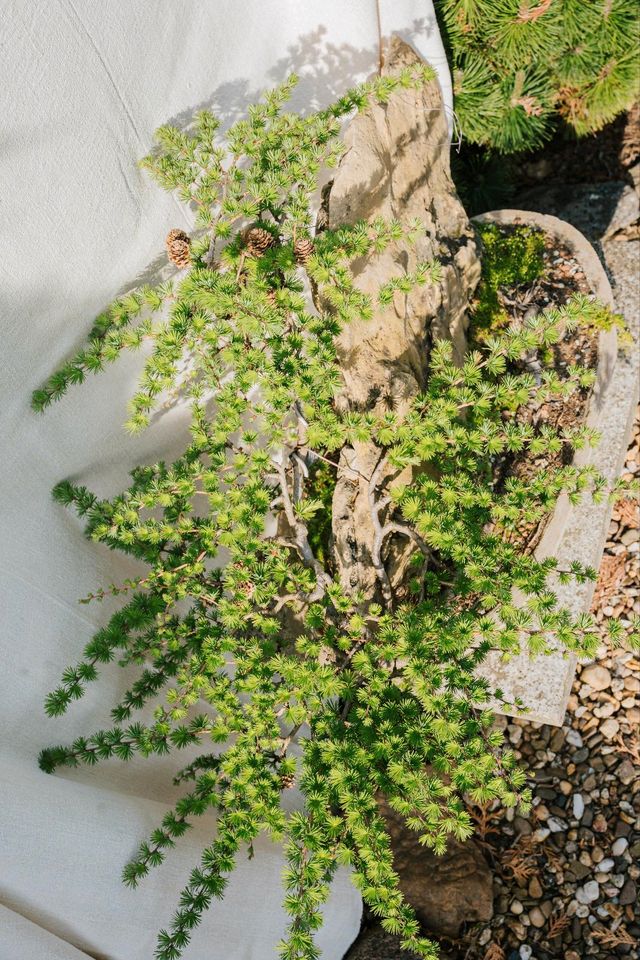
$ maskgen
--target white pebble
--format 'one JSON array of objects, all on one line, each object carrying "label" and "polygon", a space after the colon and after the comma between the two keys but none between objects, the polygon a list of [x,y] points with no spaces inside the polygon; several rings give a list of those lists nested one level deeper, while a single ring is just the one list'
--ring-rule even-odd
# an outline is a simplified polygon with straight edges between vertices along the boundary
[{"label": "white pebble", "polygon": [[538,843],[542,842],[547,839],[551,832],[548,828],[539,828],[533,833],[532,838],[534,842]]},{"label": "white pebble", "polygon": [[583,740],[579,732],[571,728],[567,733],[566,740],[568,743],[577,748],[581,748],[583,745]]},{"label": "white pebble", "polygon": [[532,954],[533,952],[531,947],[525,944],[522,944],[519,949],[519,953],[521,960],[531,960]]},{"label": "white pebble", "polygon": [[584,811],[585,807],[584,800],[581,794],[574,794],[572,801],[572,805],[573,817],[578,820],[582,818]]},{"label": "white pebble", "polygon": [[562,832],[567,830],[567,824],[562,821],[556,817],[550,817],[547,821],[548,826],[551,832],[555,833]]},{"label": "white pebble", "polygon": [[597,866],[598,872],[604,874],[608,873],[615,866],[613,858],[606,858],[600,862]]},{"label": "white pebble", "polygon": [[618,837],[612,846],[612,852],[614,856],[621,856],[628,847],[628,840],[624,837]]},{"label": "white pebble", "polygon": [[580,904],[586,905],[591,903],[598,899],[600,892],[599,884],[594,879],[586,883],[576,891],[576,898]]}]

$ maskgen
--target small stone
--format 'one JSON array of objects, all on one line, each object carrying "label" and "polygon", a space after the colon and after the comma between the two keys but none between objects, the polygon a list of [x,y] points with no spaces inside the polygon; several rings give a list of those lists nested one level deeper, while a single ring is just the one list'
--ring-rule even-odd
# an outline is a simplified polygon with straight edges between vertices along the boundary
[{"label": "small stone", "polygon": [[573,816],[576,820],[580,820],[583,816],[585,807],[583,798],[581,794],[574,794],[572,801],[572,808]]},{"label": "small stone", "polygon": [[574,950],[568,950],[564,955],[564,960],[583,960]]},{"label": "small stone", "polygon": [[559,788],[561,792],[564,796],[569,796],[571,793],[573,788],[571,783],[566,780],[562,780],[559,784]]},{"label": "small stone", "polygon": [[608,702],[604,704],[595,708],[593,712],[599,719],[605,719],[611,716],[615,713],[617,708],[617,704]]},{"label": "small stone", "polygon": [[577,748],[581,748],[583,745],[583,741],[581,735],[575,729],[569,729],[566,736],[566,741],[571,745]]},{"label": "small stone", "polygon": [[563,821],[556,817],[549,817],[547,821],[547,825],[552,833],[556,833],[563,832],[567,830],[567,824]]},{"label": "small stone", "polygon": [[533,952],[531,947],[525,944],[522,944],[519,949],[519,954],[520,960],[531,960],[532,954]]},{"label": "small stone", "polygon": [[604,858],[598,865],[598,873],[605,874],[612,870],[615,865],[613,859],[609,858]]},{"label": "small stone", "polygon": [[608,717],[599,728],[603,736],[607,739],[611,739],[618,733],[620,726],[618,721],[612,717]]},{"label": "small stone", "polygon": [[612,854],[617,857],[622,855],[628,846],[628,840],[624,837],[620,837],[613,843],[612,848]]},{"label": "small stone", "polygon": [[597,900],[600,894],[599,884],[593,879],[577,889],[575,897],[581,905],[587,905]]},{"label": "small stone", "polygon": [[619,897],[619,902],[621,905],[634,904],[637,898],[637,888],[635,882],[629,878],[625,883],[620,892]]},{"label": "small stone", "polygon": [[513,725],[509,725],[508,730],[509,739],[513,745],[518,745],[522,739],[523,733],[523,728],[519,726]]},{"label": "small stone", "polygon": [[530,910],[529,915],[530,920],[532,925],[537,928],[541,928],[545,926],[546,919],[542,911],[539,907],[535,906]]},{"label": "small stone", "polygon": [[510,910],[512,914],[518,915],[522,914],[524,910],[523,904],[518,900],[514,899],[510,906]]},{"label": "small stone", "polygon": [[568,873],[578,881],[582,880],[590,875],[592,871],[592,866],[590,863],[588,866],[578,861],[574,861],[568,868]]},{"label": "small stone", "polygon": [[626,759],[618,766],[616,773],[617,778],[622,784],[626,786],[632,783],[636,776],[636,771],[631,761]]},{"label": "small stone", "polygon": [[531,880],[529,884],[528,891],[530,897],[534,899],[538,899],[542,896],[543,892],[542,886],[538,878],[535,875]]},{"label": "small stone", "polygon": [[601,691],[609,688],[611,684],[611,675],[609,670],[599,664],[591,664],[584,668],[581,673],[580,680],[596,691]]},{"label": "small stone", "polygon": [[548,838],[551,832],[548,828],[538,828],[533,834],[533,838],[534,842],[538,843],[542,842]]},{"label": "small stone", "polygon": [[593,825],[593,829],[595,832],[602,833],[606,832],[607,828],[607,822],[604,816],[600,813],[594,818]]}]

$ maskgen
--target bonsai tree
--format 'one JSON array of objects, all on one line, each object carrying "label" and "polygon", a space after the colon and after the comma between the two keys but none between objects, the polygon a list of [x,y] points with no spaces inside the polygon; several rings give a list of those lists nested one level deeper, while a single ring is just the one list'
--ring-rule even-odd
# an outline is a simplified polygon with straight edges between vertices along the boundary
[{"label": "bonsai tree", "polygon": [[[382,795],[416,833],[416,841],[443,852],[449,836],[465,838],[473,832],[464,801],[526,804],[525,776],[493,727],[489,702],[503,697],[474,672],[489,650],[544,652],[553,642],[586,654],[597,644],[594,623],[585,615],[575,620],[557,605],[548,577],[591,579],[595,571],[533,558],[509,538],[518,525],[543,519],[563,489],[575,500],[587,489],[604,496],[602,480],[589,468],[549,467],[529,483],[496,480],[495,458],[527,449],[537,453],[594,441],[588,430],[539,431],[516,418],[522,404],[590,384],[593,374],[571,367],[563,380],[548,372],[537,379],[516,365],[519,358],[552,345],[568,328],[607,320],[600,305],[583,297],[487,338],[459,364],[448,339],[435,337],[430,349],[428,384],[407,403],[376,410],[347,408],[335,401],[343,380],[335,343],[341,331],[419,286],[438,283],[437,261],[394,272],[371,297],[354,283],[352,262],[417,239],[425,226],[377,219],[313,231],[310,208],[321,168],[339,163],[341,119],[432,79],[431,70],[419,64],[351,91],[327,109],[302,118],[283,109],[296,78],[264,97],[220,139],[215,116],[202,111],[188,132],[165,126],[158,131],[158,150],[142,162],[154,178],[197,211],[195,234],[171,231],[166,246],[177,271],[167,282],[119,297],[96,321],[86,346],[33,395],[38,411],[127,351],[150,345],[126,426],[134,432],[144,429],[157,406],[178,394],[191,403],[190,433],[177,460],[137,466],[128,487],[112,499],[100,499],[83,487],[63,480],[53,495],[85,518],[87,536],[146,563],[144,575],[96,592],[122,594],[124,602],[45,701],[49,716],[61,715],[110,661],[139,666],[138,678],[112,712],[114,726],[44,750],[39,761],[45,771],[118,757],[198,750],[175,776],[186,792],[123,871],[124,882],[135,887],[202,813],[216,811],[218,829],[183,891],[172,924],[158,935],[158,960],[175,960],[214,898],[223,898],[227,876],[261,832],[285,845],[284,904],[291,920],[280,953],[287,960],[317,958],[313,939],[336,866],[348,865],[364,900],[406,947],[426,958],[437,956],[400,892],[378,799]],[[351,468],[340,453],[358,441],[376,448],[375,465],[365,477],[374,536],[371,590],[351,589],[339,578],[330,521],[337,487]],[[410,546],[401,590],[392,570],[392,545]],[[300,810],[284,812],[280,795],[295,785],[303,794]]]}]

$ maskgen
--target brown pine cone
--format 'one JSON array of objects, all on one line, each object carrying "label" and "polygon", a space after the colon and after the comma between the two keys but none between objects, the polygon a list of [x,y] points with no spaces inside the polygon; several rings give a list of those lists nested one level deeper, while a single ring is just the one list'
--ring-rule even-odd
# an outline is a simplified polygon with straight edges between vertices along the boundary
[{"label": "brown pine cone", "polygon": [[191,241],[188,235],[182,229],[173,229],[168,234],[165,242],[169,258],[178,268],[183,269],[189,266],[191,262],[191,251],[190,249]]},{"label": "brown pine cone", "polygon": [[313,240],[309,237],[302,237],[295,240],[293,249],[296,262],[301,265],[306,265],[308,262],[314,251],[315,247]]},{"label": "brown pine cone", "polygon": [[295,776],[292,774],[286,774],[282,776],[280,781],[282,789],[289,789],[293,787],[295,782]]},{"label": "brown pine cone", "polygon": [[254,226],[246,230],[243,237],[246,246],[246,250],[249,255],[255,257],[259,257],[263,255],[265,251],[275,243],[275,238],[269,231],[261,227]]}]

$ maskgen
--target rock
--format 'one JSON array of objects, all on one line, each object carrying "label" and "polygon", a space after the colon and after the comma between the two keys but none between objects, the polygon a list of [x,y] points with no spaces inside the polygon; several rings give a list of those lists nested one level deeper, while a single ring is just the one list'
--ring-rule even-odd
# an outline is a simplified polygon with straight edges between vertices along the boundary
[{"label": "rock", "polygon": [[625,837],[621,837],[616,839],[612,846],[611,851],[614,856],[620,856],[624,853],[628,846],[628,841]]},{"label": "rock", "polygon": [[598,872],[603,874],[607,873],[612,870],[615,865],[613,859],[609,858],[604,858],[598,865]]},{"label": "rock", "polygon": [[569,744],[577,748],[581,748],[583,745],[583,741],[581,736],[578,731],[572,728],[567,731],[566,740]]},{"label": "rock", "polygon": [[580,820],[583,816],[585,807],[584,800],[581,794],[574,794],[572,801],[572,808],[573,816],[576,820]]},{"label": "rock", "polygon": [[546,919],[542,911],[539,907],[533,907],[529,912],[529,918],[533,926],[540,929],[545,926]]},{"label": "rock", "polygon": [[381,807],[391,839],[395,867],[399,875],[401,890],[428,931],[452,938],[458,937],[463,924],[490,920],[493,914],[493,884],[491,870],[477,845],[472,840],[463,843],[450,838],[446,854],[438,856],[418,843],[416,833],[406,828],[401,817],[382,802]]},{"label": "rock", "polygon": [[524,909],[523,904],[518,900],[516,899],[511,902],[510,908],[510,912],[515,915],[519,915],[523,913]]},{"label": "rock", "polygon": [[547,828],[538,828],[533,834],[533,839],[536,843],[540,843],[547,839],[550,835],[551,831]]},{"label": "rock", "polygon": [[528,835],[532,833],[532,827],[530,822],[523,817],[517,816],[514,819],[514,827],[518,835]]},{"label": "rock", "polygon": [[574,861],[568,868],[570,872],[576,880],[581,880],[590,875],[591,871],[591,867],[584,864],[578,861]]},{"label": "rock", "polygon": [[607,821],[603,815],[600,813],[594,818],[593,825],[593,831],[600,833],[606,833],[608,825]]},{"label": "rock", "polygon": [[556,817],[549,817],[547,821],[547,825],[552,833],[556,833],[563,832],[567,830],[567,824],[563,821]]},{"label": "rock", "polygon": [[533,951],[529,945],[524,944],[519,947],[519,956],[520,960],[531,960],[532,955]]},{"label": "rock", "polygon": [[607,739],[612,739],[619,732],[620,726],[618,721],[612,717],[608,717],[602,724],[599,729],[603,736]]},{"label": "rock", "polygon": [[528,890],[529,896],[535,899],[539,899],[543,894],[543,890],[539,880],[535,875],[531,880],[529,884]]},{"label": "rock", "polygon": [[[373,926],[363,930],[343,960],[408,960],[412,956],[400,948],[402,938],[385,932],[378,923]],[[441,948],[439,955],[439,960],[450,960]]]},{"label": "rock", "polygon": [[634,904],[637,899],[637,890],[636,883],[630,879],[624,883],[619,895],[619,902],[621,905]]},{"label": "rock", "polygon": [[597,900],[600,895],[600,891],[599,884],[594,880],[588,882],[583,886],[578,888],[575,895],[577,901],[581,904],[589,904]]},{"label": "rock", "polygon": [[591,664],[584,668],[580,676],[581,681],[596,691],[601,691],[609,688],[611,684],[611,675],[609,670],[599,664]]},{"label": "rock", "polygon": [[627,786],[633,782],[638,774],[633,764],[630,760],[625,759],[618,767],[616,773],[617,778],[623,785]]},{"label": "rock", "polygon": [[[423,228],[415,246],[402,239],[383,250],[357,259],[353,265],[355,285],[365,293],[376,294],[381,284],[416,268],[417,262],[443,258],[442,280],[396,296],[389,306],[376,307],[373,318],[346,323],[336,342],[343,383],[337,403],[341,410],[381,412],[391,406],[401,416],[425,384],[430,353],[425,347],[430,336],[451,338],[458,359],[466,347],[464,328],[467,309],[481,272],[475,234],[455,190],[450,171],[448,130],[439,84],[435,80],[418,90],[408,89],[398,93],[386,105],[373,104],[355,116],[344,132],[345,150],[325,202],[330,228],[378,217],[409,223],[417,217]],[[350,594],[357,588],[370,600],[379,597],[381,589],[372,560],[374,554],[375,528],[370,510],[368,480],[381,454],[373,443],[358,441],[342,451],[333,501],[333,531],[339,580]],[[388,566],[393,588],[401,593],[409,575],[408,563],[415,549],[404,537],[389,540]],[[407,43],[394,36],[382,72],[391,74],[419,62],[419,57]],[[407,469],[396,482],[410,482],[411,470]]]}]

